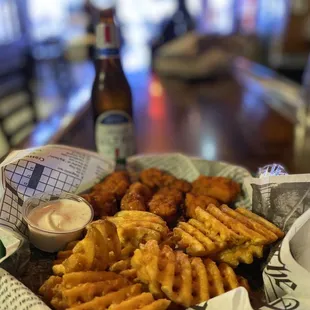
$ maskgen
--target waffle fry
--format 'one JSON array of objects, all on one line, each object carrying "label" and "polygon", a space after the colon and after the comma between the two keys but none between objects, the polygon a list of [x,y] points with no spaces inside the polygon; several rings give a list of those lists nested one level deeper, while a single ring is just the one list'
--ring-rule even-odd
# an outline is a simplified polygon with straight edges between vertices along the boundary
[{"label": "waffle fry", "polygon": [[282,238],[284,236],[284,232],[283,232],[276,226],[270,222],[256,214],[244,208],[237,208],[236,211],[237,212],[249,218],[258,223],[259,223],[278,236],[278,238]]},{"label": "waffle fry", "polygon": [[247,264],[251,264],[253,261],[254,257],[262,258],[263,254],[263,246],[261,245],[252,245],[244,244],[246,245],[242,245],[227,249],[224,250],[212,256],[212,260],[213,259],[218,262],[223,262],[228,264],[233,267],[237,267],[241,262]]},{"label": "waffle fry", "polygon": [[[248,264],[253,262],[253,256],[262,257],[263,245],[272,243],[277,240],[280,233],[277,235],[273,232],[279,229],[269,222],[265,223],[265,220],[260,218],[255,220],[251,217],[243,215],[241,209],[237,212],[225,205],[218,207],[211,204],[204,210],[198,206],[195,210],[194,217],[185,222],[180,222],[173,232],[177,240],[177,243],[180,248],[185,250],[187,254],[194,256],[205,256],[210,255],[217,261],[227,263],[232,266],[237,266],[241,261]],[[246,214],[250,214],[252,216],[250,211],[246,211]],[[273,231],[268,230],[271,226]]]},{"label": "waffle fry", "polygon": [[168,234],[169,230],[165,222],[158,216],[148,212],[140,211],[122,211],[117,213],[115,217],[107,217],[107,219],[115,224],[117,228],[117,233],[122,247],[121,256],[122,260],[132,256],[135,249],[139,247],[139,244],[143,244],[150,240],[156,240],[160,242],[164,240]]},{"label": "waffle fry", "polygon": [[238,287],[239,285],[239,283],[236,275],[231,267],[226,264],[222,263],[218,266],[219,271],[223,280],[224,288],[225,291],[228,291]]},{"label": "waffle fry", "polygon": [[205,266],[209,283],[209,290],[210,298],[217,296],[224,293],[225,292],[221,274],[215,262],[210,259],[206,258],[204,261]]},{"label": "waffle fry", "polygon": [[192,304],[197,304],[201,302],[203,300],[208,300],[210,299],[209,286],[207,271],[204,264],[200,258],[192,258],[191,261],[192,274],[193,282],[192,288],[193,292],[192,295],[193,297]]},{"label": "waffle fry", "polygon": [[237,276],[238,281],[239,285],[240,286],[244,287],[249,293],[250,291],[250,287],[247,280],[243,277],[241,276]]},{"label": "waffle fry", "polygon": [[125,278],[132,282],[137,282],[137,274],[136,270],[131,267],[131,257],[123,260],[121,260],[119,261],[110,266],[109,270],[113,272],[115,272],[119,274]]},{"label": "waffle fry", "polygon": [[77,286],[77,285],[90,282],[90,283],[102,281],[113,280],[120,278],[121,278],[121,276],[113,272],[103,271],[87,271],[85,272],[76,272],[70,273],[63,275],[62,279],[63,281],[62,283],[63,287],[68,288],[68,289]]},{"label": "waffle fry", "polygon": [[70,307],[80,302],[84,303],[92,300],[97,296],[102,296],[111,292],[117,291],[120,289],[129,285],[129,282],[124,278],[117,278],[119,279],[102,281],[91,283],[87,283],[68,289],[62,291],[62,296],[67,307]]},{"label": "waffle fry", "polygon": [[268,242],[266,238],[257,232],[251,229],[250,229],[239,221],[231,217],[212,204],[210,204],[207,208],[208,212],[219,220],[225,225],[239,235],[243,236],[247,241],[250,240],[254,244],[265,244]]},{"label": "waffle fry", "polygon": [[194,218],[198,221],[202,223],[208,232],[208,237],[214,241],[223,242],[234,245],[239,244],[245,243],[247,239],[243,236],[238,234],[229,228],[223,223],[211,214],[199,207],[195,209],[195,214]]},{"label": "waffle fry", "polygon": [[137,309],[141,308],[140,309],[147,305],[152,303],[154,300],[152,294],[148,293],[142,293],[141,295],[135,296],[124,301],[117,305],[113,306],[113,309],[118,310]]},{"label": "waffle fry", "polygon": [[178,244],[181,249],[185,249],[187,253],[193,256],[205,256],[219,251],[230,245],[239,244],[244,243],[246,239],[238,235],[227,227],[216,218],[198,206],[195,211],[195,219],[190,219],[187,223],[183,222],[180,222],[177,227],[173,229],[174,234],[178,239]]},{"label": "waffle fry", "polygon": [[65,249],[66,251],[69,250],[73,250],[73,249],[75,246],[79,241],[80,240],[74,240],[76,241],[72,241],[67,244]]},{"label": "waffle fry", "polygon": [[180,222],[177,228],[174,229],[174,233],[180,238],[179,245],[182,248],[186,248],[186,252],[190,255],[197,256],[205,256],[215,251],[217,248],[215,243],[196,228],[188,223]]},{"label": "waffle fry", "polygon": [[[223,263],[217,266],[215,262],[208,258],[203,261],[200,257],[191,257],[179,251],[173,251],[170,247],[166,245],[160,248],[156,241],[152,240],[141,246],[135,252],[131,261],[132,267],[137,270],[137,277],[143,283],[147,284],[150,291],[153,295],[162,297],[162,293],[172,301],[183,306],[188,307],[217,296],[236,287],[240,286],[238,279],[233,270],[229,265]],[[242,278],[242,285],[246,286],[246,280]]]},{"label": "waffle fry", "polygon": [[51,304],[56,309],[65,309],[72,306],[90,301],[98,296],[102,296],[111,292],[117,291],[130,285],[130,281],[120,275],[113,272],[100,272],[89,271],[85,272],[78,272],[66,274],[62,277],[51,276],[48,280],[46,280],[39,290],[39,292],[47,303]]},{"label": "waffle fry", "polygon": [[116,292],[110,293],[104,296],[95,298],[91,301],[69,308],[69,310],[83,310],[102,309],[125,310],[130,309],[153,310],[165,310],[170,305],[170,300],[162,299],[155,301],[151,293],[142,293],[142,289],[140,284],[136,284],[134,285],[123,288]]},{"label": "waffle fry", "polygon": [[[127,218],[117,217],[108,217],[107,219],[112,222],[118,227],[125,227],[132,226],[146,228],[154,230],[162,234],[166,235],[168,232],[168,228],[165,223],[165,222],[161,221],[157,223],[158,222],[154,222],[148,218],[147,217],[143,220],[137,219],[134,217],[130,218],[126,217]],[[147,214],[149,213],[147,212],[143,212]]]},{"label": "waffle fry", "polygon": [[140,284],[134,284],[136,285],[128,286],[126,287],[121,289],[116,292],[113,292],[101,297],[97,297],[90,301],[70,308],[68,309],[73,310],[82,310],[90,309],[88,310],[99,309],[107,309],[113,304],[118,304],[130,297],[135,296],[136,296],[142,293],[142,289]]},{"label": "waffle fry", "polygon": [[121,252],[121,248],[115,225],[109,221],[103,220],[95,221],[87,227],[87,233],[84,239],[78,242],[74,247],[71,255],[59,264],[53,266],[53,272],[57,275],[78,271],[97,270],[105,270],[107,266],[117,260],[120,256]]},{"label": "waffle fry", "polygon": [[141,211],[128,211],[124,210],[117,213],[114,217],[121,217],[125,219],[129,219],[128,218],[136,220],[148,220],[148,221],[157,223],[161,224],[166,225],[165,221],[161,218],[153,213]]},{"label": "waffle fry", "polygon": [[48,303],[50,303],[52,299],[54,294],[54,290],[56,286],[62,282],[62,278],[57,276],[50,276],[43,284],[39,289],[39,294],[42,295],[44,300]]},{"label": "waffle fry", "polygon": [[262,235],[267,241],[267,245],[268,244],[275,242],[278,238],[278,236],[270,230],[269,230],[263,225],[246,216],[242,215],[242,214],[237,212],[230,208],[225,205],[222,205],[219,207],[222,212],[226,213],[231,217],[239,221],[246,226]]}]

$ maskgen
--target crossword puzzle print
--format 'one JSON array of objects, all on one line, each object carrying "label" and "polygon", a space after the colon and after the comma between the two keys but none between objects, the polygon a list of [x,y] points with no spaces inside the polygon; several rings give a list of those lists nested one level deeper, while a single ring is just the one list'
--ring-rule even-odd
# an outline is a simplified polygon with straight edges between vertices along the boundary
[{"label": "crossword puzzle print", "polygon": [[18,162],[9,165],[5,167],[4,173],[6,181],[6,186],[3,203],[1,207],[1,213],[0,218],[2,219],[1,224],[8,226],[14,229],[17,229],[25,235],[26,230],[26,226],[22,221],[21,207],[23,203],[23,200],[34,195],[42,193],[65,192],[75,192],[81,183],[81,180],[64,173],[27,160],[19,160]]}]

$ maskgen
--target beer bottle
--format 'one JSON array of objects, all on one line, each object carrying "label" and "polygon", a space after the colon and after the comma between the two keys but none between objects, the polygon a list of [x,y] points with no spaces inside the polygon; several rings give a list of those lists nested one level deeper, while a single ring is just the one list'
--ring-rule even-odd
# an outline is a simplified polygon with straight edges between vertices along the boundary
[{"label": "beer bottle", "polygon": [[101,14],[100,21],[96,27],[96,74],[93,86],[91,99],[95,125],[95,140],[97,151],[105,157],[115,160],[117,165],[121,166],[125,165],[126,158],[134,153],[134,134],[132,116],[132,97],[130,87],[123,71],[120,59],[118,31],[113,20],[113,15],[107,15]]}]

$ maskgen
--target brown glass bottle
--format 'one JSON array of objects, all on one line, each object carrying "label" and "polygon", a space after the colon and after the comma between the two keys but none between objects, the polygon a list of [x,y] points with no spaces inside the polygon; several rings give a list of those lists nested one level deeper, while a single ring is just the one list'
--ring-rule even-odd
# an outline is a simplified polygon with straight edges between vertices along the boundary
[{"label": "brown glass bottle", "polygon": [[95,125],[95,139],[97,151],[105,157],[115,160],[117,164],[123,165],[126,161],[126,158],[134,153],[134,135],[132,117],[132,97],[130,87],[122,68],[119,52],[119,41],[117,29],[113,21],[113,17],[102,15],[99,23],[96,28],[96,75],[93,86],[91,99]]}]

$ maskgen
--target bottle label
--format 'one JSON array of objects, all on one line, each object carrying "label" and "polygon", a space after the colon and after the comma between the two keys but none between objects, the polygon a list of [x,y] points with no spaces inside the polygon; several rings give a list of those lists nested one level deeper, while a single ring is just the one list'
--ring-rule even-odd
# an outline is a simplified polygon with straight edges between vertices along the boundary
[{"label": "bottle label", "polygon": [[97,58],[101,59],[104,58],[119,57],[119,39],[117,31],[117,29],[114,24],[107,24],[101,23],[97,25],[96,30],[96,42]]},{"label": "bottle label", "polygon": [[134,134],[133,123],[131,117],[127,113],[120,111],[115,111],[114,110],[103,113],[97,118],[95,128],[95,136],[96,146],[99,153],[104,156],[114,160],[118,163],[123,162],[127,159],[126,158],[134,154]]}]

